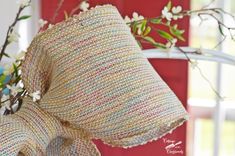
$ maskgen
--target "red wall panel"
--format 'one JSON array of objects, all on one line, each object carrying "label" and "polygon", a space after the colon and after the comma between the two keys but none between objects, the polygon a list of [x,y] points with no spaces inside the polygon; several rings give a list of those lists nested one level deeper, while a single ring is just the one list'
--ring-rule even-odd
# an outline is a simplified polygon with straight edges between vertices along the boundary
[{"label": "red wall panel", "polygon": [[[147,144],[129,149],[113,148],[103,144],[100,140],[94,140],[98,148],[101,152],[103,156],[166,156],[171,155],[178,156],[182,156],[186,155],[186,123],[184,125],[178,128],[171,134],[169,134],[158,140]],[[177,60],[153,59],[149,59],[150,62],[163,79],[170,87],[175,93],[186,108],[187,98],[187,91],[188,69],[187,61]],[[131,16],[134,11],[146,17],[150,17],[159,16],[163,7],[169,1],[165,0],[106,0],[90,0],[91,7],[97,4],[107,4],[107,3],[115,5],[123,16],[127,15]],[[43,19],[49,20],[51,19],[56,8],[58,0],[41,0],[41,15]],[[64,16],[64,10],[69,11],[76,6],[80,2],[77,0],[65,0],[63,5],[56,20],[56,22],[63,20]],[[170,144],[165,141],[182,141],[178,149],[172,149],[177,153],[167,153],[165,147]],[[188,19],[182,19],[178,24],[180,28],[186,30],[185,35],[186,40],[188,39],[189,21]],[[181,5],[185,9],[189,9],[189,0],[180,1],[178,0],[173,0],[173,5]],[[181,42],[177,45],[187,45],[187,42]],[[149,48],[151,47],[146,45],[145,48]],[[158,40],[162,39],[156,38]]]}]

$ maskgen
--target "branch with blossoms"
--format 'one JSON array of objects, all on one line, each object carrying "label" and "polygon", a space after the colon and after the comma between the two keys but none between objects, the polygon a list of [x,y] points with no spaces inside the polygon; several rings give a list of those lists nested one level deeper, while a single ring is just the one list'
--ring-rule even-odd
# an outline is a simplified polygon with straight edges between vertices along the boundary
[{"label": "branch with blossoms", "polygon": [[[189,17],[196,16],[200,18],[202,23],[206,20],[204,17],[208,17],[213,19],[217,22],[218,26],[218,32],[225,38],[229,36],[233,41],[235,37],[233,33],[235,28],[227,25],[221,20],[223,15],[227,15],[231,17],[235,21],[235,17],[231,14],[225,11],[220,8],[208,8],[208,6],[198,10],[185,10],[180,6],[174,6],[170,0],[163,8],[161,14],[157,17],[152,17],[150,18],[144,17],[135,12],[133,13],[131,18],[126,15],[124,19],[126,23],[130,28],[133,35],[136,39],[140,46],[147,43],[157,48],[166,49],[171,49],[176,46],[178,40],[185,41],[184,37],[183,37],[185,30],[179,28],[179,26],[171,21],[176,21],[185,17]],[[16,15],[15,19],[8,29],[6,34],[6,38],[0,50],[0,61],[2,61],[3,56],[8,57],[14,60],[12,64],[8,64],[4,67],[0,67],[0,115],[5,114],[13,113],[19,109],[22,103],[22,98],[25,96],[30,96],[35,102],[41,99],[39,90],[33,93],[28,93],[26,89],[23,86],[21,79],[21,73],[20,69],[22,61],[26,52],[23,51],[15,56],[10,53],[6,53],[7,46],[10,44],[18,41],[19,35],[15,29],[15,27],[19,21],[24,20],[30,18],[30,15],[21,15],[23,10],[30,5],[30,0],[21,0],[20,3],[19,9]],[[59,0],[57,7],[50,21],[46,21],[41,18],[38,23],[40,28],[38,32],[40,32],[46,29],[50,29],[53,25],[62,7],[65,0]],[[88,0],[83,0],[70,12],[64,11],[65,20],[77,13],[82,12],[89,10],[90,4],[89,6]],[[220,97],[219,93],[215,90],[208,79],[204,75],[201,71],[196,61],[192,61],[187,55],[187,51],[178,47],[175,47],[182,53],[186,56],[188,61],[193,68],[197,68],[200,72],[202,77],[209,83],[213,91]],[[194,54],[203,55],[202,51],[195,51]],[[161,41],[156,40],[156,33],[158,37],[162,38]],[[166,41],[161,42],[163,38]]]},{"label": "branch with blossoms", "polygon": [[[177,24],[172,24],[173,22],[188,16],[190,17],[197,16],[201,19],[201,24],[205,21],[204,17],[212,18],[217,22],[218,26],[218,31],[225,39],[228,35],[234,41],[235,34],[233,34],[235,27],[231,27],[227,25],[221,20],[224,15],[228,15],[232,18],[235,24],[235,17],[231,14],[227,12],[220,8],[204,8],[197,10],[183,10],[181,6],[173,6],[170,0],[167,5],[163,8],[161,16],[150,18],[144,18],[143,16],[139,15],[135,12],[133,13],[133,17],[132,19],[127,16],[125,18],[126,23],[130,26],[132,33],[135,37],[140,46],[144,43],[148,43],[157,48],[168,49],[174,47],[178,40],[185,41],[183,35],[185,31],[181,29],[179,29]],[[156,32],[159,36],[167,41],[164,43],[157,41],[153,38],[157,37],[149,35],[152,31]],[[167,31],[158,28],[159,25],[165,27],[169,30]],[[225,30],[227,30],[228,34],[225,33]]]},{"label": "branch with blossoms", "polygon": [[25,52],[25,51],[20,52],[19,54],[13,55],[11,53],[7,53],[6,50],[9,45],[15,42],[18,42],[18,40],[20,36],[15,29],[15,27],[20,21],[25,20],[31,17],[30,15],[21,15],[24,9],[30,6],[31,0],[21,0],[19,3],[19,8],[16,15],[15,19],[9,27],[7,31],[5,39],[2,46],[1,45],[0,54],[0,61],[2,61],[3,56],[10,58],[15,61],[12,62],[14,63],[10,63],[4,66],[5,67],[0,67],[0,115],[3,114],[13,113],[18,109],[22,102],[21,98],[25,96],[27,92],[23,86],[21,80],[20,70],[21,62],[24,56]]},{"label": "branch with blossoms", "polygon": [[29,6],[30,2],[29,0],[27,1],[25,0],[21,2],[20,5],[19,9],[16,15],[15,19],[11,25],[9,27],[7,31],[6,37],[3,45],[1,48],[0,55],[0,60],[2,59],[3,55],[8,56],[5,52],[6,48],[9,44],[13,42],[17,42],[18,40],[19,35],[14,29],[15,25],[20,21],[28,18],[31,16],[25,15],[20,17],[21,13],[25,8]]},{"label": "branch with blossoms", "polygon": [[[227,12],[220,8],[206,8],[210,6],[209,5],[198,10],[183,10],[181,6],[173,6],[171,1],[169,1],[162,11],[160,16],[151,18],[147,18],[137,14],[136,12],[133,13],[132,18],[125,16],[125,20],[127,24],[131,29],[131,31],[141,48],[143,44],[149,44],[157,48],[165,49],[169,49],[174,48],[178,40],[185,41],[183,36],[184,30],[178,28],[178,24],[172,24],[172,21],[176,21],[183,18],[188,16],[190,17],[194,16],[198,16],[201,20],[201,24],[206,21],[205,16],[213,19],[217,22],[218,26],[218,32],[222,35],[223,39],[215,47],[219,46],[228,36],[234,41],[235,34],[233,34],[235,27],[227,26],[222,20],[223,16],[226,15],[230,16],[235,24],[235,16]],[[197,69],[202,77],[209,85],[213,92],[221,99],[223,98],[217,91],[213,86],[209,79],[207,78],[198,65],[198,62],[192,60],[187,56],[188,52],[184,50],[177,46],[178,51],[184,54],[190,64],[192,68]],[[158,34],[158,37],[165,39],[165,42],[160,42],[154,39],[157,36],[152,36],[151,34],[152,30]],[[198,50],[189,53],[196,53],[194,54],[202,55],[204,51]],[[159,29],[158,26],[163,26],[169,30],[164,32],[163,28]],[[227,30],[227,34],[224,32]]]},{"label": "branch with blossoms", "polygon": [[[2,61],[3,56],[10,58],[14,60],[12,63],[10,63],[3,67],[0,67],[0,115],[12,114],[13,113],[19,109],[22,103],[22,98],[26,96],[28,96],[32,98],[34,102],[40,100],[40,91],[37,91],[33,93],[28,93],[26,89],[23,86],[23,84],[21,80],[21,73],[20,69],[21,65],[21,61],[24,59],[25,51],[23,51],[18,54],[14,55],[6,52],[7,47],[12,43],[17,42],[20,37],[20,36],[15,29],[15,27],[21,20],[25,20],[31,17],[30,15],[23,15],[21,16],[23,10],[29,6],[30,6],[31,0],[20,0],[19,4],[19,8],[15,18],[13,22],[9,27],[7,32],[5,40],[0,50],[0,61]],[[46,25],[48,29],[52,27],[55,20],[58,15],[58,13],[61,8],[63,4],[64,0],[59,0],[58,5],[52,18],[50,22],[41,19],[38,21],[39,27],[39,33],[44,30],[44,29]],[[81,10],[79,11],[84,11],[88,10],[89,5],[86,1],[82,1],[77,7],[73,9],[69,15],[70,16],[72,16],[76,11]]]}]

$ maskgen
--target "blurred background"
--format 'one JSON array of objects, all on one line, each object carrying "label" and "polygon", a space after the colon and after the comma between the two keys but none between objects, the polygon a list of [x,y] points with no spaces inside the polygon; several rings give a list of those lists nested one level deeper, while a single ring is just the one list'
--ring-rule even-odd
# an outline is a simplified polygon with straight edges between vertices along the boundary
[{"label": "blurred background", "polygon": [[[188,97],[187,108],[191,117],[187,125],[186,138],[186,151],[185,155],[190,156],[235,156],[235,67],[233,66],[210,62],[203,61],[199,61],[199,66],[202,71],[211,84],[211,86],[209,84],[201,75],[198,70],[188,67]],[[215,49],[235,56],[235,42],[227,38],[222,44],[217,45],[223,38],[219,33],[216,21],[208,19],[202,24],[200,24],[200,18],[196,17],[190,19],[189,32],[189,45],[196,48],[200,47],[206,49]],[[18,44],[11,44],[7,51],[15,53],[26,49],[33,37],[38,32],[38,21],[40,18],[40,0],[32,0],[32,5],[24,11],[25,14],[31,14],[33,17],[26,21],[22,21],[17,27],[19,33],[21,37],[19,40]],[[0,24],[1,31],[0,36],[0,44],[2,44],[6,34],[7,28],[14,18],[18,8],[15,0],[1,0],[0,5],[0,17],[1,21]],[[213,2],[210,7],[219,7],[235,15],[235,0],[218,0]],[[211,0],[180,0],[189,2],[192,10],[200,9],[204,6],[210,4]],[[221,18],[225,23],[230,24],[231,20],[225,16]],[[223,96],[223,100],[218,97],[210,86],[217,90],[219,94]],[[1,65],[8,62],[5,60]]]},{"label": "blurred background", "polygon": [[[235,67],[229,65],[225,65],[203,61],[199,61],[199,65],[204,74],[210,81],[215,88],[224,98],[224,100],[220,100],[211,89],[207,82],[203,79],[198,70],[195,70],[189,67],[189,80],[188,109],[192,117],[188,124],[187,135],[188,155],[203,156],[210,156],[214,155],[225,156],[235,156]],[[206,22],[200,25],[200,18],[190,18],[190,29],[189,46],[196,47],[201,47],[207,49],[215,49],[235,56],[235,42],[230,39],[226,39],[223,43],[216,47],[217,44],[222,40],[222,36],[218,33],[217,29],[218,27],[216,21],[208,19]],[[217,0],[210,7],[219,7],[235,15],[235,0]],[[199,9],[211,2],[210,0],[191,0],[191,9]],[[223,17],[223,21],[228,24],[232,24],[233,20]]]}]

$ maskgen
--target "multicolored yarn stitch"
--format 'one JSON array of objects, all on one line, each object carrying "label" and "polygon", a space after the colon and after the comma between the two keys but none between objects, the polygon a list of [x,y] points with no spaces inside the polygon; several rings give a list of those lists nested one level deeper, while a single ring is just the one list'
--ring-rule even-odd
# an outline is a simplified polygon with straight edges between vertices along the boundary
[{"label": "multicolored yarn stitch", "polygon": [[[44,115],[40,116],[37,112],[27,111],[35,114],[35,120],[29,121],[22,125],[10,119],[11,127],[16,128],[15,132],[18,132],[16,136],[25,134],[23,139],[17,141],[27,140],[24,147],[28,147],[31,143],[36,146],[31,151],[36,152],[40,152],[44,155],[58,155],[64,151],[65,155],[99,155],[95,146],[91,141],[92,138],[99,138],[111,146],[130,147],[140,145],[159,138],[168,133],[184,122],[187,118],[187,114],[184,108],[178,99],[156,72],[142,53],[128,27],[123,20],[116,8],[110,5],[103,5],[82,13],[60,23],[36,36],[32,42],[29,48],[22,66],[22,77],[25,87],[30,93],[40,90],[42,94],[42,98],[37,107],[31,104],[53,118],[52,120],[47,119]],[[67,140],[61,135],[61,131],[66,134],[70,134]],[[20,147],[13,147],[7,150],[17,151]],[[8,122],[3,118],[0,124],[0,131],[2,131],[1,123]],[[36,122],[39,126],[40,130],[31,130],[36,128]],[[25,124],[29,132],[23,130]],[[63,146],[69,144],[65,150]],[[46,130],[42,130],[41,127],[46,127]],[[24,106],[27,103],[24,99]],[[23,151],[29,148],[22,148]],[[5,148],[7,143],[3,143]],[[9,131],[6,127],[5,132]],[[46,135],[43,133],[50,133]]]},{"label": "multicolored yarn stitch", "polygon": [[17,155],[20,153],[27,156],[36,156],[49,155],[53,156],[66,155],[73,155],[74,152],[80,153],[83,155],[94,155],[98,156],[99,153],[94,146],[90,142],[87,138],[84,138],[83,134],[79,131],[66,127],[57,119],[51,115],[47,112],[43,110],[37,105],[29,98],[25,98],[23,107],[16,114],[0,117],[0,156],[12,156]]}]

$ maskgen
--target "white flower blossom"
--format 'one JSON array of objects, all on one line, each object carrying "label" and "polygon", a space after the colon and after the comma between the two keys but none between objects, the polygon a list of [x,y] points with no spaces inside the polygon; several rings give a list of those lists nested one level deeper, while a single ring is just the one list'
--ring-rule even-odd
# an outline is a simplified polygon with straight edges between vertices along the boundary
[{"label": "white flower blossom", "polygon": [[183,17],[183,15],[173,15],[173,19],[175,20],[184,18]]},{"label": "white flower blossom", "polygon": [[6,110],[5,106],[2,106],[0,109],[0,116],[4,115],[4,114]]},{"label": "white flower blossom", "polygon": [[[0,109],[0,115],[4,115],[4,113],[6,110],[6,109],[10,110],[10,101],[8,99],[10,98],[9,95],[7,95],[3,94],[1,98],[1,102],[3,102],[5,103],[2,103],[2,107]],[[6,101],[7,100],[9,101]]]},{"label": "white flower blossom", "polygon": [[136,21],[143,20],[145,18],[141,15],[137,15],[139,14],[137,12],[133,12],[132,17],[133,15],[132,21]]},{"label": "white flower blossom", "polygon": [[128,23],[136,21],[142,20],[145,18],[143,16],[138,14],[137,12],[133,12],[132,17],[133,18],[131,18],[127,16],[125,16],[124,20],[127,24]]},{"label": "white flower blossom", "polygon": [[[22,80],[20,80],[17,85],[22,88],[24,88],[24,84],[23,84]],[[21,72],[21,70],[17,71],[20,72]]]},{"label": "white flower blossom", "polygon": [[8,37],[8,41],[9,43],[14,42],[18,42],[18,40],[20,36],[21,35],[17,34],[19,33],[13,30],[9,35]]},{"label": "white flower blossom", "polygon": [[18,92],[24,91],[22,89],[22,88],[17,85],[13,84],[15,85],[9,86],[11,85],[7,85],[7,88],[10,89],[12,95],[15,96],[19,93]]},{"label": "white flower blossom", "polygon": [[181,12],[182,11],[182,7],[180,6],[176,6],[178,7],[173,7],[172,9],[172,13],[175,14],[177,14]]},{"label": "white flower blossom", "polygon": [[139,28],[138,26],[137,33],[139,35],[141,35],[143,33],[140,26]]},{"label": "white flower blossom", "polygon": [[202,50],[202,46],[199,47],[201,48],[198,48],[196,52],[197,52],[197,54],[203,55],[204,53],[203,48]]},{"label": "white flower blossom", "polygon": [[48,27],[48,29],[51,29],[54,25],[53,24],[49,24]]},{"label": "white flower blossom", "polygon": [[25,57],[26,51],[22,51],[16,55],[15,58],[17,60],[21,60]]},{"label": "white flower blossom", "polygon": [[12,58],[16,60],[23,60],[26,52],[24,51],[20,51],[22,52],[15,54],[11,53],[7,54]]},{"label": "white flower blossom", "polygon": [[19,0],[19,4],[21,8],[28,6],[30,4],[30,0]]},{"label": "white flower blossom", "polygon": [[169,40],[166,44],[166,48],[169,48],[167,49],[171,48],[171,42]]},{"label": "white flower blossom", "polygon": [[38,99],[39,101],[41,97],[40,96],[41,92],[40,94],[40,91],[37,91],[29,94],[33,99],[34,102],[38,101]]},{"label": "white flower blossom", "polygon": [[167,7],[164,7],[163,11],[162,9],[162,15],[164,19],[165,17],[168,21],[172,21],[170,20],[174,17],[173,16],[171,12],[170,13]]},{"label": "white flower blossom", "polygon": [[18,110],[19,106],[19,101],[18,101],[12,105],[11,108],[13,112],[16,112]]},{"label": "white flower blossom", "polygon": [[182,7],[180,6],[176,6],[178,7],[174,7],[172,8],[173,18],[175,20],[183,18],[183,15],[178,14],[182,11]]},{"label": "white flower blossom", "polygon": [[12,64],[10,65],[11,64],[6,64],[4,67],[3,75],[4,74],[5,75],[9,75],[14,72],[14,68]]},{"label": "white flower blossom", "polygon": [[175,38],[171,40],[171,41],[174,47],[175,45],[176,44],[178,40]]},{"label": "white flower blossom", "polygon": [[191,66],[194,70],[198,65],[198,64],[197,60],[189,62],[191,63]]},{"label": "white flower blossom", "polygon": [[83,11],[87,11],[89,7],[89,3],[85,2],[87,1],[82,1],[80,5],[80,9]]},{"label": "white flower blossom", "polygon": [[166,44],[166,48],[169,48],[167,49],[174,47],[178,40],[175,38],[173,38],[173,39],[167,42]]},{"label": "white flower blossom", "polygon": [[131,21],[130,17],[126,16],[125,16],[124,20],[126,23],[130,23]]},{"label": "white flower blossom", "polygon": [[[9,105],[10,106],[10,101],[6,101],[6,100],[8,100],[10,97],[9,95],[6,95],[4,94],[2,95],[2,97],[1,97],[1,102],[4,102],[3,104],[6,106],[7,109],[10,109]],[[5,102],[4,101],[5,101]]]},{"label": "white flower blossom", "polygon": [[39,24],[39,28],[43,28],[48,22],[48,21],[41,19],[39,19],[38,24]]}]

